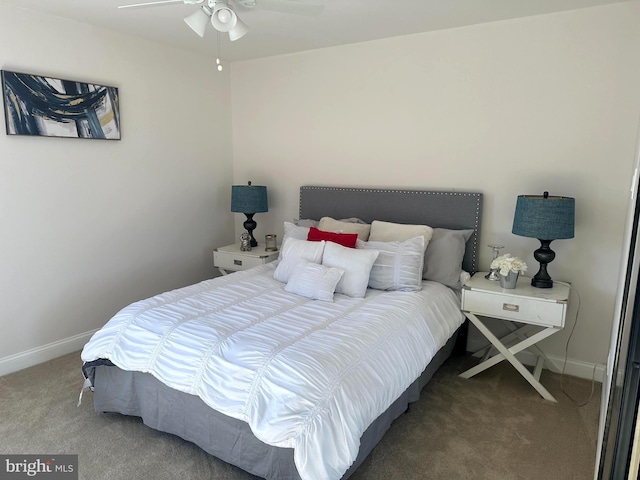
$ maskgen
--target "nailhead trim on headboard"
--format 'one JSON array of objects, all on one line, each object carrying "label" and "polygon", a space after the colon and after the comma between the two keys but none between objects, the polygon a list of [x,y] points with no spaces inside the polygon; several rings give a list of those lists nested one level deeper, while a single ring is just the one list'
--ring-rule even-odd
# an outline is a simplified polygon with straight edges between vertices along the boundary
[{"label": "nailhead trim on headboard", "polygon": [[[414,223],[427,224],[433,227],[460,229],[474,229],[474,233],[467,244],[467,251],[465,255],[465,269],[474,274],[478,269],[479,259],[478,255],[483,193],[476,192],[416,190],[319,186],[301,186],[300,190],[299,217],[318,219],[323,216],[331,216],[335,218],[359,217],[368,222],[379,220],[401,223]],[[432,211],[424,207],[429,205],[429,200],[421,197],[430,197],[438,202]],[[358,197],[364,198],[358,202]]]}]

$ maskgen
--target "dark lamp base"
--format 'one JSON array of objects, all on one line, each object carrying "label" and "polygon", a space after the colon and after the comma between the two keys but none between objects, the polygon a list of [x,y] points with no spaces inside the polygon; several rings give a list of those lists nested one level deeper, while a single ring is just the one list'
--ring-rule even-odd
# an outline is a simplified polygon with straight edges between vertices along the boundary
[{"label": "dark lamp base", "polygon": [[540,267],[538,273],[532,278],[531,283],[532,286],[538,288],[553,288],[553,281],[547,271],[547,266],[555,257],[555,253],[549,246],[552,240],[545,240],[539,239],[541,247],[534,251],[534,259],[540,263]]},{"label": "dark lamp base", "polygon": [[247,218],[243,224],[243,227],[246,229],[250,236],[250,247],[257,247],[258,244],[256,240],[253,235],[253,231],[256,229],[257,224],[253,218],[254,213],[248,214],[250,213],[245,213]]},{"label": "dark lamp base", "polygon": [[553,280],[549,278],[550,279],[542,279],[534,277],[531,281],[531,285],[534,287],[539,288],[552,288],[553,286]]}]

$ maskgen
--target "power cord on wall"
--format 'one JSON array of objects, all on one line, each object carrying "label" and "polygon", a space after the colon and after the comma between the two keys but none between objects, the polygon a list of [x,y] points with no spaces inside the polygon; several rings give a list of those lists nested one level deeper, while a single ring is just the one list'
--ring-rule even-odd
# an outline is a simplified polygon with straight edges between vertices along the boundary
[{"label": "power cord on wall", "polygon": [[575,320],[565,346],[565,352],[563,366],[561,372],[560,384],[562,392],[579,407],[585,406],[592,400],[595,390],[595,379],[597,364],[594,364],[591,382],[591,391],[589,396],[586,401],[580,402],[570,395],[564,388],[564,376],[568,358],[568,353],[569,345],[575,330],[578,323],[581,301],[580,295],[577,289],[569,284],[564,282],[555,282],[569,286],[573,292],[577,295],[578,303],[576,310]]}]

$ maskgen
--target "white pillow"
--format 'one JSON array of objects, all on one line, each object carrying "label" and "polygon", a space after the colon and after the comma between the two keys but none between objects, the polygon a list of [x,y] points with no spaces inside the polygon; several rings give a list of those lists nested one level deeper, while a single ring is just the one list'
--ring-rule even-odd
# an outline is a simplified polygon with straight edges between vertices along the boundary
[{"label": "white pillow", "polygon": [[403,242],[380,242],[374,241],[366,242],[358,241],[356,245],[357,249],[375,250],[380,252],[372,267],[368,284],[370,288],[384,290],[416,291],[422,289],[422,276],[424,264],[424,237],[420,235]]},{"label": "white pillow", "polygon": [[274,279],[284,283],[288,282],[290,277],[293,272],[301,262],[306,261],[318,264],[321,263],[326,242],[324,241],[316,242],[312,242],[289,237],[284,240],[281,249],[282,258],[274,272]]},{"label": "white pillow", "polygon": [[424,248],[426,249],[433,235],[433,228],[425,225],[419,225],[401,224],[374,220],[371,225],[371,229],[369,241],[380,241],[384,242],[403,241],[408,240],[421,234],[424,238]]},{"label": "white pillow", "polygon": [[293,223],[284,221],[284,233],[283,242],[284,244],[284,239],[288,237],[292,237],[301,240],[306,240],[308,235],[309,230],[309,226],[298,226]]},{"label": "white pillow", "polygon": [[360,240],[365,241],[369,238],[370,230],[371,226],[368,224],[348,222],[346,221],[336,220],[330,217],[322,217],[317,228],[323,231],[343,233],[353,233],[357,234]]},{"label": "white pillow", "polygon": [[344,271],[333,267],[329,267],[314,263],[302,261],[293,272],[285,287],[285,291],[306,297],[312,299],[333,302],[333,298],[336,287],[343,275]]},{"label": "white pillow", "polygon": [[379,254],[378,250],[359,250],[345,247],[333,242],[327,242],[324,251],[322,259],[322,264],[329,267],[334,267],[344,271],[342,278],[336,287],[336,293],[341,293],[351,297],[361,298],[365,296],[369,280],[369,276],[372,266]]},{"label": "white pillow", "polygon": [[[298,226],[293,223],[285,221],[284,224],[284,233],[282,243],[283,246],[286,240],[286,239],[292,237],[301,240],[307,240],[308,235],[310,227]],[[278,258],[281,259],[282,257],[282,247],[281,247]]]}]

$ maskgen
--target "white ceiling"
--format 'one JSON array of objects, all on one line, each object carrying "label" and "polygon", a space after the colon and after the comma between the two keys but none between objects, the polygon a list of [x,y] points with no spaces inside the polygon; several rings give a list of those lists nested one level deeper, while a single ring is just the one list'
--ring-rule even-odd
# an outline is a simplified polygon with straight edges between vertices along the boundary
[{"label": "white ceiling", "polygon": [[[320,15],[312,17],[260,10],[260,0],[257,7],[251,10],[237,6],[238,15],[250,28],[249,33],[235,42],[230,42],[225,34],[220,34],[220,56],[227,61],[250,59],[410,34],[527,16],[621,2],[622,0],[350,0],[324,0],[325,8]],[[151,1],[146,0],[0,0],[17,7],[68,18],[146,38],[163,43],[216,56],[216,32],[211,26],[203,38],[195,34],[182,19],[200,7],[192,5],[173,4],[137,9],[117,9],[118,5]]]}]

